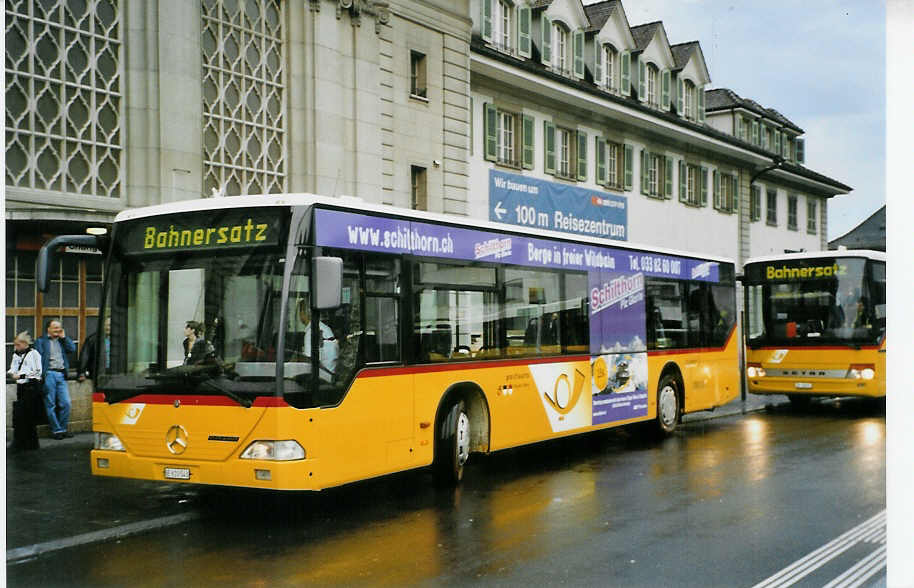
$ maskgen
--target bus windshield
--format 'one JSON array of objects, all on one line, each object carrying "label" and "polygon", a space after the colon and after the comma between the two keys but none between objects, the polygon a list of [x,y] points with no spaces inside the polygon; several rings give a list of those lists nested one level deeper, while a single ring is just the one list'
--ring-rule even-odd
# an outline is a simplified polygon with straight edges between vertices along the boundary
[{"label": "bus windshield", "polygon": [[110,403],[144,394],[179,394],[222,395],[248,407],[254,397],[276,395],[276,352],[279,329],[284,262],[280,235],[281,217],[257,218],[257,213],[236,210],[200,216],[187,215],[129,221],[116,228],[110,264],[104,313],[110,320],[110,336],[98,365],[97,387]]},{"label": "bus windshield", "polygon": [[747,269],[747,327],[748,342],[750,346],[772,345],[875,344],[885,329],[885,308],[884,289],[874,288],[868,277],[866,260],[858,258],[814,259],[799,262],[761,263]]},{"label": "bus windshield", "polygon": [[150,393],[224,394],[244,404],[255,396],[275,394],[275,341],[279,316],[283,264],[275,253],[240,254],[186,255],[174,258],[150,260],[119,259],[111,265],[108,305],[111,319],[110,356],[100,371],[98,386],[112,400]]}]

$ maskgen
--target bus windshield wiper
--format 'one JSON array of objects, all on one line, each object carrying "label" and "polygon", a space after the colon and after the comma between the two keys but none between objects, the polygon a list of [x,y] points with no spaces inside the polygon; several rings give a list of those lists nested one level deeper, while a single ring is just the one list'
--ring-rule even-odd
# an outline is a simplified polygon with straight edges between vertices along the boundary
[{"label": "bus windshield wiper", "polygon": [[207,380],[199,384],[198,391],[205,392],[211,391],[225,396],[237,402],[243,407],[248,408],[252,405],[252,400],[245,398],[223,386],[219,386],[214,380]]}]

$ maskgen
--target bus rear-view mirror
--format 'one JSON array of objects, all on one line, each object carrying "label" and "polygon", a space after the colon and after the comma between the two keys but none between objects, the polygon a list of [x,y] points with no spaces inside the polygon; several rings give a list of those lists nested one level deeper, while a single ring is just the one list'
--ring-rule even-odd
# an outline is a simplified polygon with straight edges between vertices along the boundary
[{"label": "bus rear-view mirror", "polygon": [[337,308],[341,305],[342,289],[342,259],[338,257],[313,257],[314,294],[315,308],[319,310],[329,310]]}]

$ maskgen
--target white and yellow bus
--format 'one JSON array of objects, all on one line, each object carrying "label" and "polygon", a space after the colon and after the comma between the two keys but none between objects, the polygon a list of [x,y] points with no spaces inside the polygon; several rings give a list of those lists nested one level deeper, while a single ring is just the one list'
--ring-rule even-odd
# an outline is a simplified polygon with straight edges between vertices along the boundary
[{"label": "white and yellow bus", "polygon": [[746,319],[745,331],[748,390],[756,394],[786,394],[793,403],[805,404],[813,397],[853,396],[882,397],[886,395],[885,353],[886,349],[886,260],[883,252],[857,250],[800,253],[752,259],[745,264],[744,276]]},{"label": "white and yellow bus", "polygon": [[[673,432],[683,413],[711,409],[739,395],[738,338],[735,334],[734,264],[729,260],[638,247],[622,242],[532,230],[308,194],[194,200],[126,211],[116,217],[111,236],[96,243],[108,251],[103,320],[110,319],[110,337],[99,357],[92,418],[96,441],[90,460],[95,475],[260,488],[317,490],[403,470],[431,466],[440,480],[457,483],[469,456],[629,423],[650,422],[662,433]],[[59,244],[86,241],[86,237],[58,237],[42,251],[40,267]]]}]

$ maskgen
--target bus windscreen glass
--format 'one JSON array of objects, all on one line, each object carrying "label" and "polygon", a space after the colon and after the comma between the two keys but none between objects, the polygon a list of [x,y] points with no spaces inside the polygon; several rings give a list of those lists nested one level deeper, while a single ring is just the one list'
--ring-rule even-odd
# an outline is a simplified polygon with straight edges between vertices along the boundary
[{"label": "bus windscreen glass", "polygon": [[780,345],[875,344],[885,329],[885,297],[872,289],[867,278],[867,261],[861,258],[820,258],[754,264],[747,268],[747,327],[748,341],[751,346]]},{"label": "bus windscreen glass", "polygon": [[143,394],[163,394],[181,391],[193,394],[222,395],[246,405],[254,397],[276,394],[276,348],[284,266],[280,215],[273,211],[270,216],[247,210],[230,210],[204,216],[188,215],[143,219],[126,222],[115,230],[105,313],[110,319],[110,334],[104,358],[99,360],[98,387],[111,402]]}]

